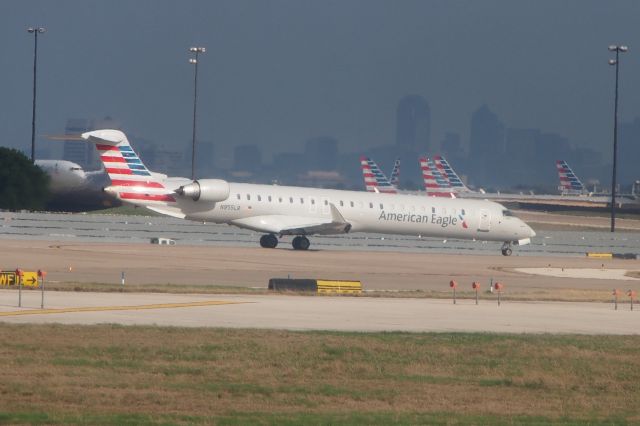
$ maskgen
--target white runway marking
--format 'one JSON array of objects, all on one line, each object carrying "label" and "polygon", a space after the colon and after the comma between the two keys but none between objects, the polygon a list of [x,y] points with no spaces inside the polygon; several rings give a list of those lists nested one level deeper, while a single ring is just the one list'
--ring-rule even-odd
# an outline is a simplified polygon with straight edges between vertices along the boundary
[{"label": "white runway marking", "polygon": [[609,269],[587,268],[516,268],[515,271],[533,275],[538,275],[565,278],[591,279],[614,280],[636,281],[640,279],[625,275],[630,271],[626,269]]}]

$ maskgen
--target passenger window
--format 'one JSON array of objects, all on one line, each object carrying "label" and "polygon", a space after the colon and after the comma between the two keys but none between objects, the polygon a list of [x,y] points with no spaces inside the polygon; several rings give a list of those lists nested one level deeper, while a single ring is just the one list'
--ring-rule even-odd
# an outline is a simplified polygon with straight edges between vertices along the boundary
[{"label": "passenger window", "polygon": [[257,197],[258,201],[261,201],[261,195],[258,195]]},{"label": "passenger window", "polygon": [[303,204],[304,204],[304,199],[302,196],[300,199],[300,203]]},{"label": "passenger window", "polygon": [[272,202],[272,198],[269,194],[268,199],[269,200],[267,201]]},{"label": "passenger window", "polygon": [[247,200],[250,200],[251,199],[249,194],[246,195]]},{"label": "passenger window", "polygon": [[354,205],[354,202],[352,201],[350,201],[350,205],[353,209]]},{"label": "passenger window", "polygon": [[240,200],[241,198],[241,196],[238,192],[237,197],[237,199]]},{"label": "passenger window", "polygon": [[436,211],[435,207],[432,207],[432,213],[434,213],[435,215]]},{"label": "passenger window", "polygon": [[341,207],[345,205],[344,204],[342,200],[341,199],[340,204]]},{"label": "passenger window", "polygon": [[462,216],[463,215],[465,215],[465,211],[463,208],[461,211]]},{"label": "passenger window", "polygon": [[382,203],[381,202],[379,206],[382,211],[384,208]]},{"label": "passenger window", "polygon": [[370,208],[373,208],[373,203],[370,202],[369,204]]},{"label": "passenger window", "polygon": [[325,198],[324,203],[325,206],[328,205],[328,199],[327,201]]},{"label": "passenger window", "polygon": [[278,197],[280,198],[278,199],[281,204],[283,200],[282,197]]},{"label": "passenger window", "polygon": [[311,204],[314,205],[315,205],[315,199],[312,198],[311,200]]},{"label": "passenger window", "polygon": [[290,197],[290,202],[292,205],[293,201],[293,197]]}]

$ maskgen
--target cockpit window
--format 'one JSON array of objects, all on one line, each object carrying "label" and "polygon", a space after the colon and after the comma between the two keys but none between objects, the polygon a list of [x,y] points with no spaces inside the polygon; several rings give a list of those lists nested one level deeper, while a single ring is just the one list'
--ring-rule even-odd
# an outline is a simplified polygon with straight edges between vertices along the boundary
[{"label": "cockpit window", "polygon": [[503,216],[508,217],[513,217],[514,215],[512,211],[508,210],[503,210]]}]

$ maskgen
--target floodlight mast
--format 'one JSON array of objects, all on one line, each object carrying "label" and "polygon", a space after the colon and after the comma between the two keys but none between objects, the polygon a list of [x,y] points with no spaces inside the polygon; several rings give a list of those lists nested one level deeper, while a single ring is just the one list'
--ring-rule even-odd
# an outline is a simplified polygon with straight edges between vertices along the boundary
[{"label": "floodlight mast", "polygon": [[623,45],[609,45],[608,50],[615,53],[615,59],[609,59],[608,64],[615,67],[615,85],[614,108],[614,124],[613,147],[612,187],[611,192],[611,225],[610,232],[615,232],[616,199],[616,187],[617,165],[617,150],[618,100],[619,62],[619,54],[621,53],[627,52],[628,47]]},{"label": "floodlight mast", "polygon": [[192,142],[191,176],[191,180],[195,180],[196,176],[195,171],[195,164],[196,142],[196,129],[197,107],[197,93],[198,71],[198,60],[199,54],[207,52],[204,47],[190,47],[188,52],[194,53],[195,57],[189,59],[189,63],[194,65],[194,89],[193,112]]},{"label": "floodlight mast", "polygon": [[32,123],[31,146],[31,157],[32,163],[35,163],[35,139],[36,117],[36,99],[37,77],[37,57],[38,35],[43,33],[47,30],[43,27],[27,27],[27,32],[34,35],[34,49],[33,72],[33,87],[32,110]]}]

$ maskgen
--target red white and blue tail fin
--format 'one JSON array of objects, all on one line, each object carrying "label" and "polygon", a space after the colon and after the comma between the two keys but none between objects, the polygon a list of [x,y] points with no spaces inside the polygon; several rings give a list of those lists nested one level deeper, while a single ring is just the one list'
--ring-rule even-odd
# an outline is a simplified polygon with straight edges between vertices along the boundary
[{"label": "red white and blue tail fin", "polygon": [[424,186],[428,196],[444,197],[455,198],[451,188],[448,182],[440,173],[432,160],[426,157],[421,157],[419,160],[422,174],[424,182]]},{"label": "red white and blue tail fin", "polygon": [[390,177],[390,181],[391,185],[398,189],[399,185],[400,167],[400,158],[396,158]]},{"label": "red white and blue tail fin", "polygon": [[111,186],[104,189],[123,201],[128,203],[147,207],[152,206],[160,206],[176,202],[172,190],[166,188],[163,182],[166,176],[154,173],[148,170],[131,146],[125,134],[118,130],[107,129],[91,131],[82,134],[82,139],[95,144],[105,170],[111,181]]},{"label": "red white and blue tail fin", "polygon": [[566,161],[562,160],[557,160],[556,165],[560,181],[560,186],[557,188],[564,194],[579,194],[585,192],[585,187],[569,166]]},{"label": "red white and blue tail fin", "polygon": [[442,156],[434,156],[433,161],[436,167],[439,171],[447,180],[452,188],[453,192],[469,192],[471,191],[463,182],[450,165],[446,159]]},{"label": "red white and blue tail fin", "polygon": [[366,190],[369,192],[390,193],[397,193],[396,189],[374,161],[364,156],[363,155],[360,159]]}]

